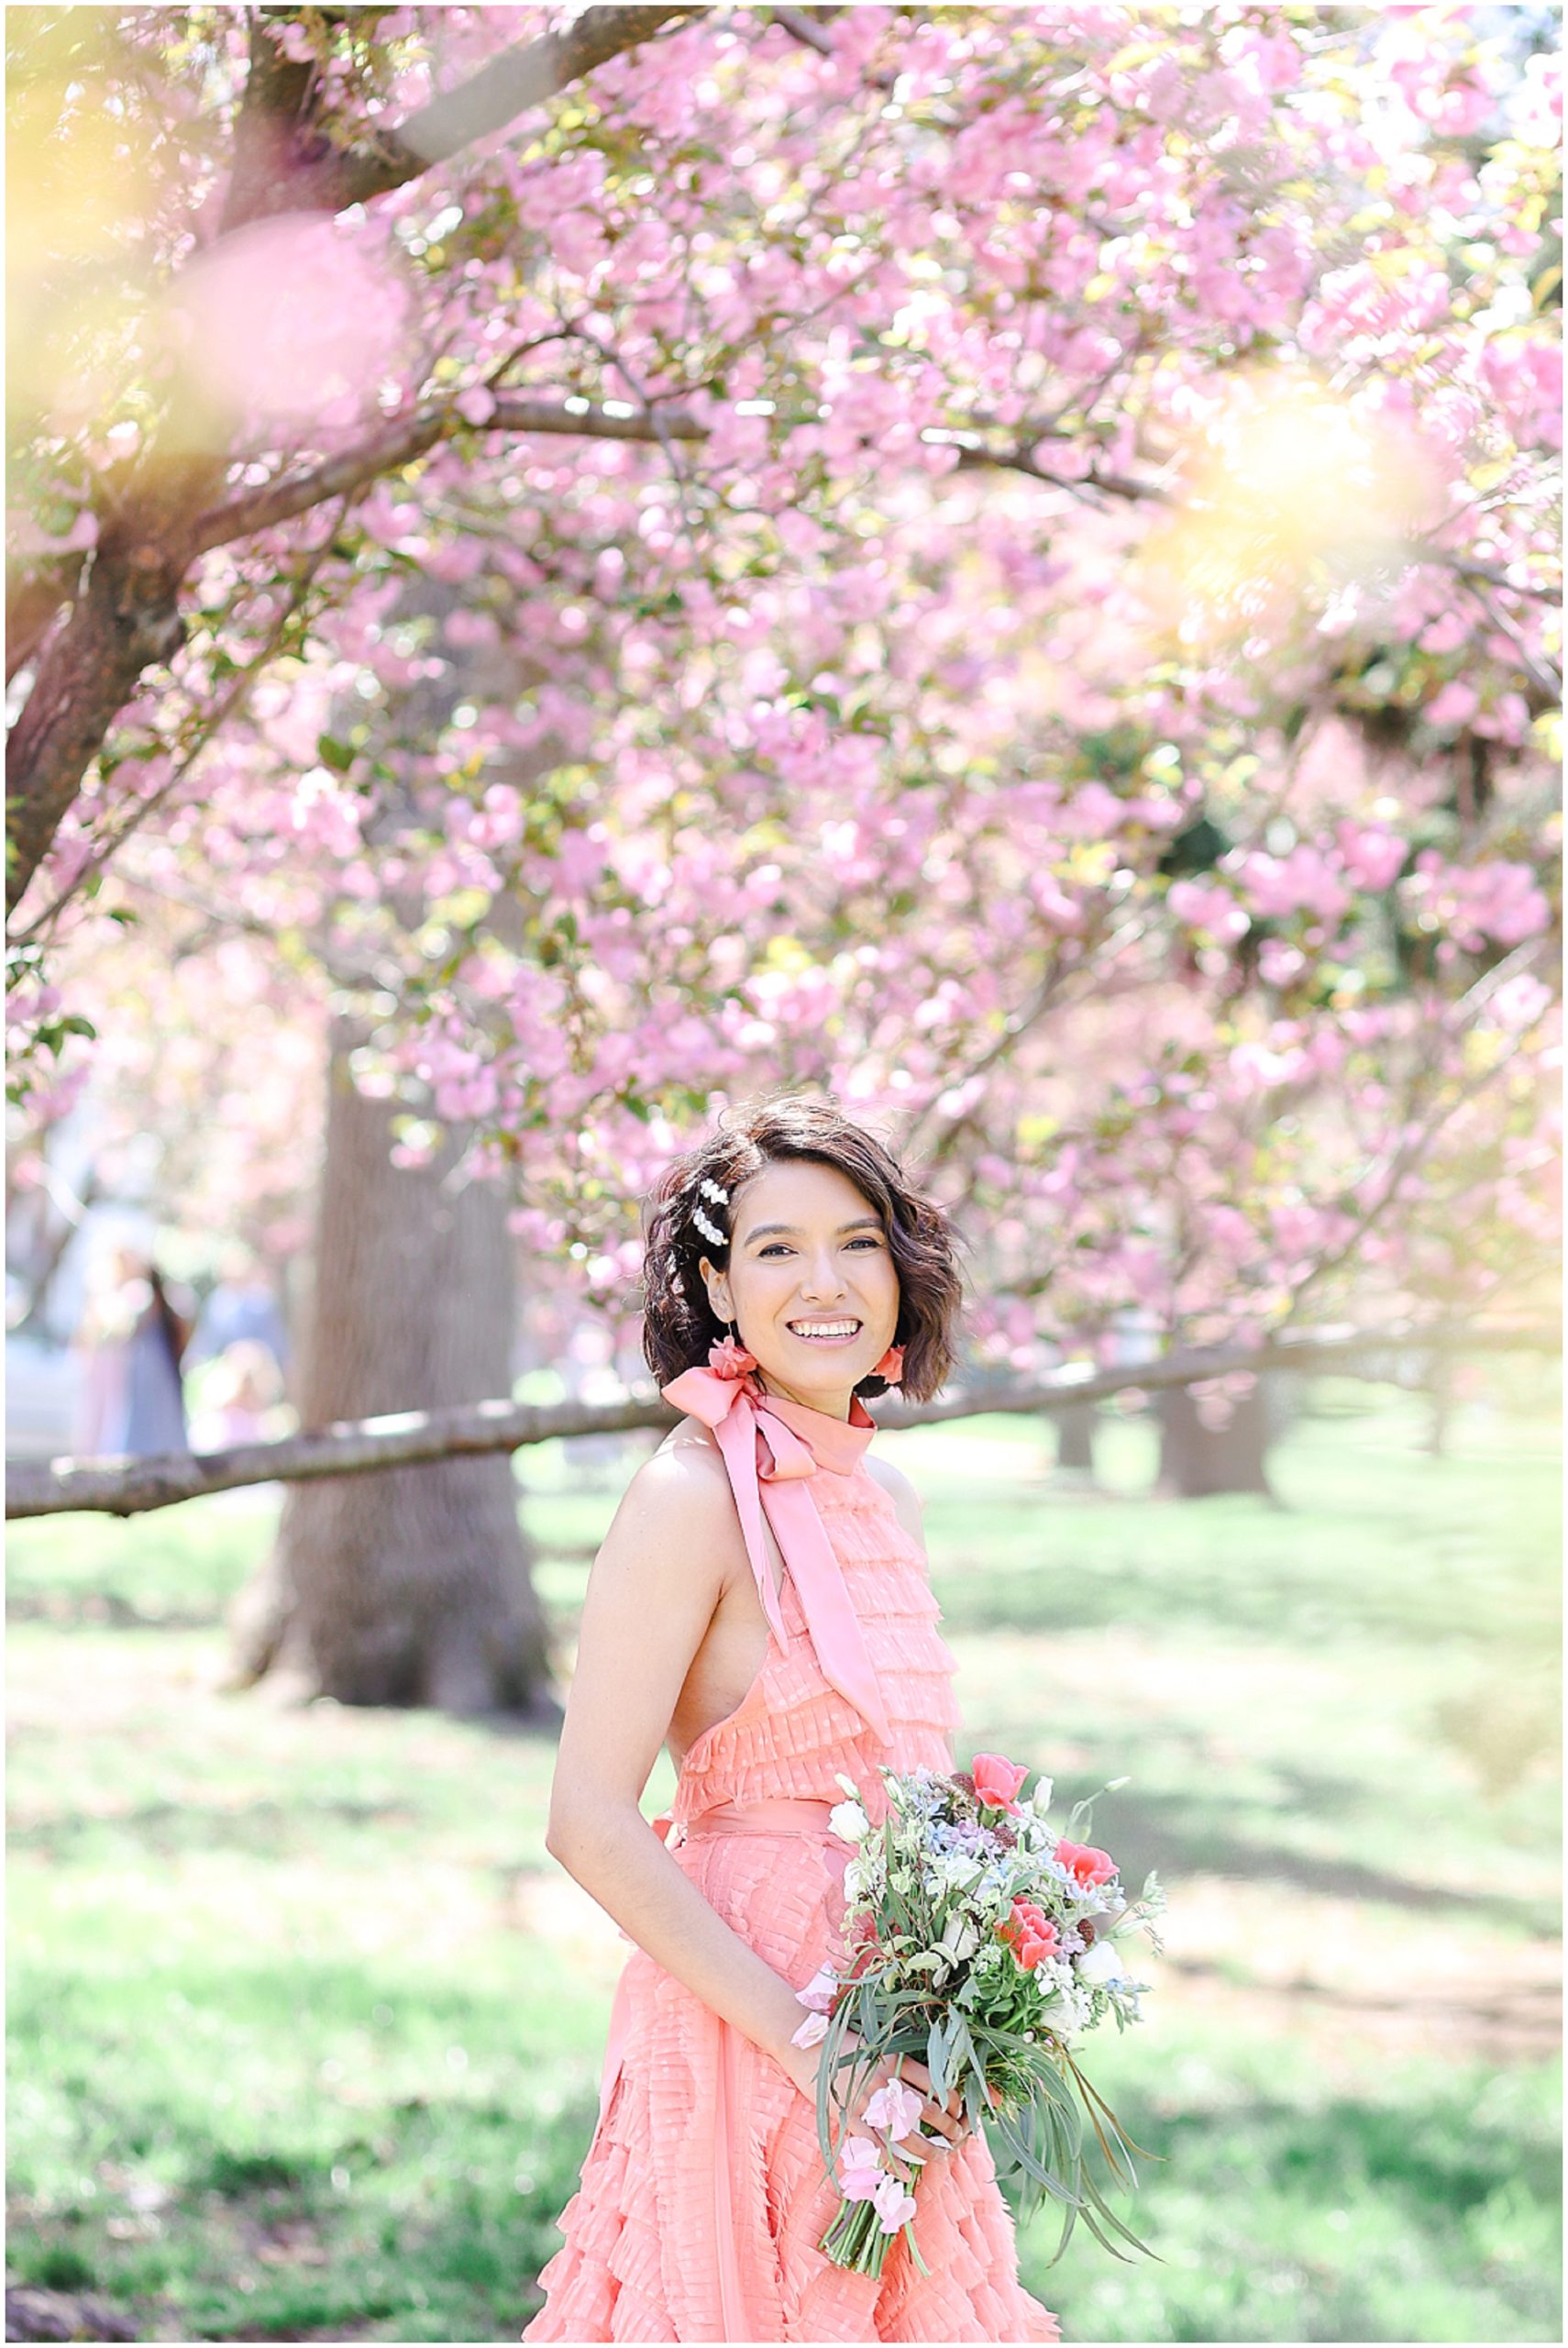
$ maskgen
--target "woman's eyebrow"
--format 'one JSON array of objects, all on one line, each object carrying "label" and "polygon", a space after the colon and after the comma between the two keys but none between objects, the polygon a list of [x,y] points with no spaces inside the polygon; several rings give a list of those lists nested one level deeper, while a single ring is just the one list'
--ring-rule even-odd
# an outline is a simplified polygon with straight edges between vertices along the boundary
[{"label": "woman's eyebrow", "polygon": [[[773,1235],[800,1235],[800,1227],[778,1223],[758,1225],[747,1235],[745,1245],[750,1245],[757,1239]],[[863,1228],[871,1228],[879,1231],[881,1227],[878,1217],[867,1215],[840,1225],[835,1235],[843,1235],[846,1233]]]}]

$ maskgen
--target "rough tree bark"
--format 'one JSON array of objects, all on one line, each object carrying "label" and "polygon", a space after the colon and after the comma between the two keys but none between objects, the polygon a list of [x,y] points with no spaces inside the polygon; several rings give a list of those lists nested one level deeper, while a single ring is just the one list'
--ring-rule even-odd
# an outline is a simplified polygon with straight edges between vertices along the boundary
[{"label": "rough tree bark", "polygon": [[[291,1487],[273,1553],[233,1617],[237,1665],[248,1681],[275,1669],[315,1692],[354,1704],[424,1705],[460,1713],[508,1712],[555,1724],[561,1710],[549,1691],[546,1623],[532,1582],[510,1458],[502,1456],[436,1463]],[[313,1300],[299,1398],[304,1426],[370,1413],[471,1402],[510,1390],[515,1308],[513,1248],[503,1200],[487,1184],[450,1185],[456,1139],[426,1170],[392,1165],[389,1108],[357,1092],[348,1068],[351,1035],[339,1024],[334,1033]]]}]

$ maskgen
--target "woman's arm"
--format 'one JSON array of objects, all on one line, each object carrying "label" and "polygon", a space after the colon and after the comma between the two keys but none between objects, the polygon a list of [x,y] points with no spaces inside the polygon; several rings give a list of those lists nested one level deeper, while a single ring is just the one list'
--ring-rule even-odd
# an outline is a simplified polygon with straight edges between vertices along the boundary
[{"label": "woman's arm", "polygon": [[726,1472],[719,1456],[694,1443],[662,1451],[643,1464],[631,1482],[591,1573],[552,1789],[546,1847],[650,1957],[787,2068],[797,2053],[788,2043],[804,2017],[791,1986],[725,1923],[643,1819],[638,1805],[692,1661],[733,1570],[749,1571]]}]

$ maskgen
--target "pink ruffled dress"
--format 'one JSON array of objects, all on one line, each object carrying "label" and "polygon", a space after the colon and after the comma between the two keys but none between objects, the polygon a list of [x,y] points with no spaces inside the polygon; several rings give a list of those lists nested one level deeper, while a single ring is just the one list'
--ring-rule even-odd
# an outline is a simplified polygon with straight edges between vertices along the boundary
[{"label": "pink ruffled dress", "polygon": [[[600,2117],[575,2192],[558,2222],[564,2241],[538,2276],[547,2302],[521,2335],[523,2342],[1056,2342],[1057,2320],[1019,2284],[1012,2221],[983,2133],[931,2160],[917,2179],[914,2232],[930,2274],[922,2276],[898,2237],[878,2278],[839,2269],[817,2247],[840,2201],[823,2169],[813,2106],[775,2060],[636,1948],[617,1988],[602,2078]],[[726,1461],[771,1638],[761,1671],[738,1709],[701,1734],[686,1753],[671,1810],[654,1823],[678,1862],[732,1928],[797,1988],[825,1964],[847,1970],[841,1879],[850,1849],[828,1829],[828,1811],[845,1798],[834,1773],[853,1778],[874,1825],[887,1811],[878,1768],[953,1767],[954,1667],[919,1547],[900,1525],[890,1496],[862,1463],[875,1424],[857,1400],[848,1423],[699,1368],[664,1389],[668,1399],[712,1428]],[[766,1512],[788,1570],[776,1593],[760,1525]]]}]

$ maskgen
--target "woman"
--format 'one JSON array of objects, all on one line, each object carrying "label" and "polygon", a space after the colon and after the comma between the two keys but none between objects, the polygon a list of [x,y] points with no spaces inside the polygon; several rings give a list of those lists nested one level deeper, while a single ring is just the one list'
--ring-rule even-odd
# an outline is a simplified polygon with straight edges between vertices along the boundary
[{"label": "woman", "polygon": [[191,1335],[192,1321],[176,1311],[158,1267],[130,1249],[116,1248],[101,1278],[94,1279],[76,1344],[83,1359],[75,1445],[80,1456],[143,1456],[188,1449],[182,1365]]},{"label": "woman", "polygon": [[[847,1969],[841,1880],[848,1852],[826,1823],[849,1776],[875,1825],[887,1812],[878,1767],[953,1768],[953,1655],[938,1634],[915,1494],[900,1472],[867,1453],[874,1425],[861,1398],[900,1384],[917,1400],[936,1392],[950,1368],[960,1288],[946,1220],[878,1144],[827,1101],[781,1098],[740,1112],[659,1182],[646,1239],[645,1350],[663,1393],[687,1415],[634,1477],[591,1571],[553,1787],[547,1847],[635,1943],[615,1997],[596,2130],[525,2342],[1054,2341],[1056,2320],[1018,2284],[1012,2228],[984,2137],[932,2096],[927,2067],[906,2056],[899,2074],[925,2099],[919,2127],[944,2145],[919,2175],[914,2229],[928,2276],[896,2240],[879,2278],[839,2269],[817,2248],[840,2198],[822,2163],[815,2117],[820,2045],[801,2049],[798,1991],[823,1964]],[[673,1806],[650,1834],[637,1803],[661,1742],[679,1771]],[[886,2066],[849,2103],[835,2091],[834,2136],[840,2141],[891,2072]]]},{"label": "woman", "polygon": [[125,1421],[116,1450],[136,1457],[183,1451],[189,1447],[182,1380],[182,1362],[193,1327],[192,1318],[176,1311],[160,1271],[150,1262],[145,1268],[146,1301],[136,1321],[127,1348]]}]

